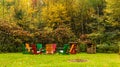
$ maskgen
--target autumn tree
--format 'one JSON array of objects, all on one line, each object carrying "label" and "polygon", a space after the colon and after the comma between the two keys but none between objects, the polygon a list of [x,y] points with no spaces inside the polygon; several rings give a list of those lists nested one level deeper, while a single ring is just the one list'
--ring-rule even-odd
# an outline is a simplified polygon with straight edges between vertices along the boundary
[{"label": "autumn tree", "polygon": [[[64,24],[65,22],[69,22],[70,20],[70,18],[67,13],[66,8],[63,4],[57,4],[53,3],[55,4],[49,3],[50,5],[49,6],[45,6],[43,7],[41,15],[42,15],[42,22],[43,20],[44,24],[45,22],[47,27],[45,28],[49,27],[48,28],[54,29],[58,27],[60,25]],[[58,8],[59,8],[59,9],[58,10]]]},{"label": "autumn tree", "polygon": [[116,0],[109,0],[111,1],[107,0],[106,0],[107,4],[107,6],[105,10],[106,16],[108,20],[105,21],[109,23],[108,24],[112,25],[113,29],[112,28],[113,31],[116,30],[120,31],[120,18],[119,20],[120,16],[120,11],[119,13],[120,9],[119,6],[120,6],[119,2],[120,4],[120,1]]}]

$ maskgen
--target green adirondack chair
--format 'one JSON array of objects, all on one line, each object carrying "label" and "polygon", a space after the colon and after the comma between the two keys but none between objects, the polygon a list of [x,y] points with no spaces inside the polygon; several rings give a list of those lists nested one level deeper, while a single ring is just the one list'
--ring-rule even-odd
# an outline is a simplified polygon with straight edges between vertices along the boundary
[{"label": "green adirondack chair", "polygon": [[69,44],[64,44],[63,50],[60,50],[59,53],[62,54],[69,54]]},{"label": "green adirondack chair", "polygon": [[37,51],[40,51],[42,48],[42,44],[38,43],[37,46]]},{"label": "green adirondack chair", "polygon": [[22,48],[23,54],[26,54],[26,49],[24,44],[22,44]]},{"label": "green adirondack chair", "polygon": [[37,51],[41,52],[39,53],[44,53],[44,51],[46,50],[42,49],[42,44],[39,43],[35,46],[37,46]]}]

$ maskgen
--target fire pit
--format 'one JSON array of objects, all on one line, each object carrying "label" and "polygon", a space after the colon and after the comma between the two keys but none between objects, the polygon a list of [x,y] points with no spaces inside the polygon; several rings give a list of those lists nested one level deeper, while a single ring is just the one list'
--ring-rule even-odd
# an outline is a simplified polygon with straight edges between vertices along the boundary
[{"label": "fire pit", "polygon": [[68,62],[88,62],[88,60],[80,59],[71,59],[73,60],[68,60]]}]

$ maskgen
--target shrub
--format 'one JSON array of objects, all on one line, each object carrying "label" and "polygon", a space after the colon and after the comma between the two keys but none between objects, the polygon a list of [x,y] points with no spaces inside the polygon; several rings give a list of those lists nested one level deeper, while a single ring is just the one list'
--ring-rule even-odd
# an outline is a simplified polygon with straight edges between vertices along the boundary
[{"label": "shrub", "polygon": [[53,38],[51,36],[51,32],[44,31],[40,31],[35,33],[34,34],[35,43],[40,43],[45,44],[52,43],[53,42]]},{"label": "shrub", "polygon": [[50,32],[46,31],[42,31],[36,32],[33,34],[34,36],[35,41],[43,44],[53,43],[57,43],[59,47],[60,46],[63,46],[61,45],[71,42],[69,41],[73,41],[77,40],[74,34],[69,27],[64,25],[61,25],[54,30]]},{"label": "shrub", "polygon": [[52,37],[54,41],[55,42],[59,44],[59,46],[61,46],[66,43],[69,43],[71,41],[76,41],[76,37],[69,27],[67,26],[62,25],[60,26],[53,31],[52,33]]},{"label": "shrub", "polygon": [[80,52],[86,52],[86,45],[84,44],[80,44]]},{"label": "shrub", "polygon": [[103,44],[99,44],[101,45],[97,45],[97,52],[102,53],[118,53],[119,49],[118,45],[113,45]]}]

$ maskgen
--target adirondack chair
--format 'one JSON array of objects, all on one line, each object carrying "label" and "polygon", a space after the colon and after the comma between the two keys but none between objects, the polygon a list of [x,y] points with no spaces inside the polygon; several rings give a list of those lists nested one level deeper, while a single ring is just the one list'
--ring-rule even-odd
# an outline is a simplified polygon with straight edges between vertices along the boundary
[{"label": "adirondack chair", "polygon": [[54,53],[53,44],[46,44],[46,54],[53,54]]},{"label": "adirondack chair", "polygon": [[36,45],[34,44],[31,45],[32,49],[32,53],[34,54],[38,54],[37,51]]},{"label": "adirondack chair", "polygon": [[43,50],[42,48],[42,44],[38,43],[37,46],[37,53],[40,53],[41,54]]},{"label": "adirondack chair", "polygon": [[28,43],[24,44],[26,45],[26,49],[27,49],[29,53],[31,48],[30,45]]},{"label": "adirondack chair", "polygon": [[76,52],[76,45],[74,44],[72,44],[70,48],[70,51],[68,51],[72,54],[76,54],[77,50]]},{"label": "adirondack chair", "polygon": [[77,52],[77,42],[70,42],[70,51],[69,49],[70,54],[76,54]]},{"label": "adirondack chair", "polygon": [[64,44],[64,45],[63,49],[58,52],[61,54],[69,54],[69,44]]},{"label": "adirondack chair", "polygon": [[22,49],[24,55],[25,53],[26,55],[27,51],[25,47],[25,44],[22,44]]}]

